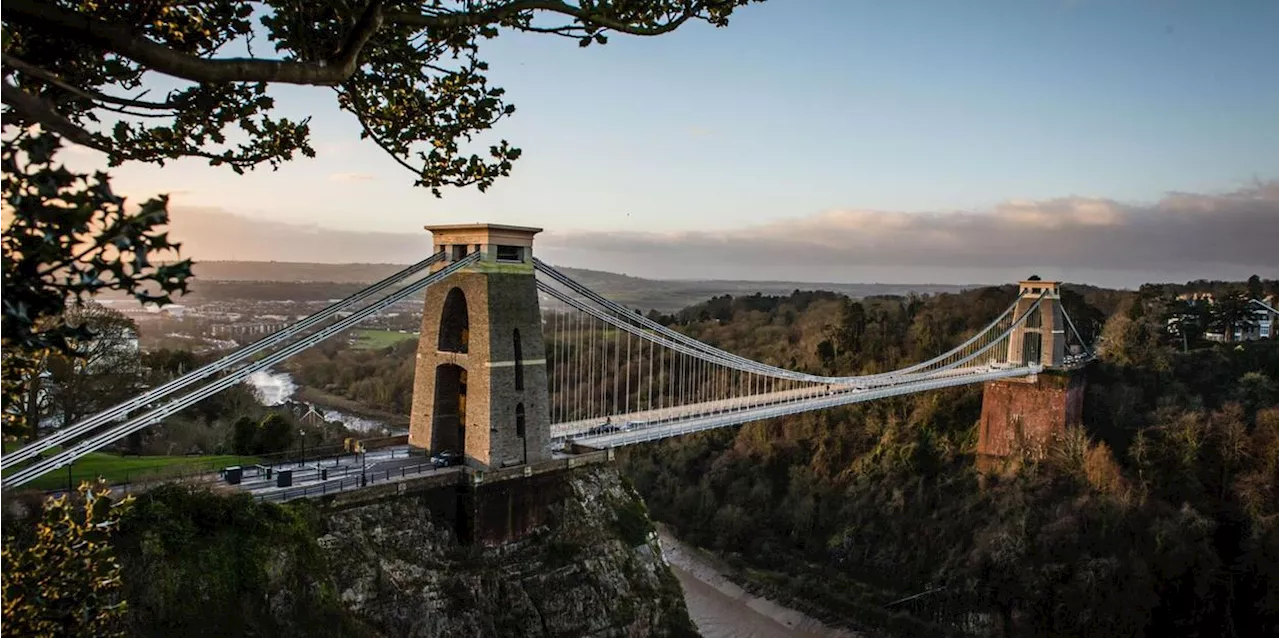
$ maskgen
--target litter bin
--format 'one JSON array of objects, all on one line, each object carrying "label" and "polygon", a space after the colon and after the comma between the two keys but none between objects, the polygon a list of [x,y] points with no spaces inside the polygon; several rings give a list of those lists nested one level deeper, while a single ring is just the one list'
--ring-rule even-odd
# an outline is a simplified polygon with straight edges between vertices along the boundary
[{"label": "litter bin", "polygon": [[242,482],[243,469],[239,466],[232,466],[224,468],[223,475],[227,483],[231,485],[238,485]]},{"label": "litter bin", "polygon": [[277,487],[291,487],[293,470],[281,470],[276,473],[277,479]]},{"label": "litter bin", "polygon": [[321,468],[320,471],[320,480],[323,481],[327,480],[328,476],[328,469],[326,468]]}]

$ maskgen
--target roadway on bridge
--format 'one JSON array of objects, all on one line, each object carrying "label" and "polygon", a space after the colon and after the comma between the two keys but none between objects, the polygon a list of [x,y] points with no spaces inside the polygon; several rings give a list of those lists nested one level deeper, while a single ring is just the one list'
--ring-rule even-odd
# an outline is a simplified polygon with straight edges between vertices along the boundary
[{"label": "roadway on bridge", "polygon": [[611,417],[611,423],[624,428],[619,432],[589,433],[604,422],[599,419],[552,425],[552,440],[572,440],[575,444],[600,449],[651,441],[689,433],[892,396],[975,383],[1004,378],[1028,376],[1042,371],[1043,367],[1036,365],[1004,368],[986,366],[955,369],[920,375],[905,375],[892,383],[877,387],[841,386],[819,386],[622,415]]},{"label": "roadway on bridge", "polygon": [[[875,399],[997,379],[1032,375],[1043,370],[1040,366],[997,368],[984,366],[951,370],[896,379],[881,387],[835,386],[815,386],[690,405],[613,416],[613,424],[633,424],[623,431],[598,434],[585,434],[603,421],[596,419],[553,425],[553,440],[559,443],[569,440],[587,447],[602,449],[651,441],[694,432]],[[363,455],[353,454],[266,466],[248,466],[244,468],[241,484],[231,487],[248,493],[258,500],[281,502],[356,490],[366,486],[431,475],[462,472],[463,467],[436,468],[425,455],[413,453],[407,444],[369,451]],[[291,473],[287,486],[280,486],[281,471]],[[219,472],[209,478],[225,482]]]}]

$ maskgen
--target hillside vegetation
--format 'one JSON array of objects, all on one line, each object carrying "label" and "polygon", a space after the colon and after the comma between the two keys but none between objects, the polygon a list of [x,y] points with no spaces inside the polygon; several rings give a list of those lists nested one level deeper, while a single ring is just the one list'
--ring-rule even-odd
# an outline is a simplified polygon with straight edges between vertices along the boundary
[{"label": "hillside vegetation", "polygon": [[[1088,369],[1085,428],[1065,433],[1044,459],[1016,458],[1005,473],[984,478],[974,470],[972,454],[983,389],[973,386],[889,399],[690,436],[623,451],[623,466],[658,519],[672,526],[683,539],[717,551],[740,568],[739,578],[825,618],[900,635],[1267,635],[1276,631],[1277,361],[1275,342],[1195,347],[1184,353],[1174,348],[1164,322],[1165,294],[1157,288],[1138,295],[1066,294],[1067,309],[1084,332],[1103,335],[1104,358]],[[807,296],[713,300],[669,318],[685,332],[748,357],[806,369],[848,373],[886,369],[943,350],[983,324],[1012,299],[1012,289],[988,289],[922,300],[883,299],[860,303]],[[1109,318],[1089,302],[1119,310]]]}]

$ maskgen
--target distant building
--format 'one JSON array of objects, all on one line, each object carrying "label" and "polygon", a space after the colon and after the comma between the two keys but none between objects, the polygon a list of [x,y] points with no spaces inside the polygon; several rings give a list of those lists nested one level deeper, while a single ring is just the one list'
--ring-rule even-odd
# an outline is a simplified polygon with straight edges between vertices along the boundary
[{"label": "distant building", "polygon": [[145,307],[147,313],[165,315],[177,318],[183,317],[187,310],[185,306],[175,304],[165,305],[166,306],[149,305]]}]

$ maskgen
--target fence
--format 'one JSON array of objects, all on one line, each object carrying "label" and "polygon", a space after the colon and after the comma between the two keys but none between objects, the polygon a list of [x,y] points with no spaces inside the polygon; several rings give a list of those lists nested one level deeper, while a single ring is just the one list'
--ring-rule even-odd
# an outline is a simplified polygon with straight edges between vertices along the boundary
[{"label": "fence", "polygon": [[[261,501],[283,502],[296,499],[327,495],[389,481],[427,474],[443,468],[439,468],[428,462],[376,471],[362,471],[360,476],[345,476],[361,469],[347,466],[342,476],[315,484],[254,495],[255,499]],[[491,471],[472,471],[468,473],[475,484],[497,482],[550,472],[561,471],[592,464],[609,462],[613,457],[613,450],[603,450],[596,452],[542,462],[534,466],[524,466]]]},{"label": "fence", "polygon": [[[284,502],[296,499],[332,494],[373,484],[425,474],[440,469],[431,462],[417,464],[379,470],[367,470],[357,467],[343,466],[343,476],[336,479],[323,480],[318,483],[294,488],[286,488],[277,492],[255,494],[254,498],[259,501]],[[359,476],[345,476],[357,472]]]},{"label": "fence", "polygon": [[[272,466],[305,462],[322,462],[360,456],[351,452],[343,445],[328,445],[309,448],[303,447],[276,453],[260,455],[221,455],[215,460],[201,459],[164,465],[109,472],[76,472],[74,465],[45,475],[49,478],[36,484],[45,484],[44,490],[50,492],[72,491],[83,481],[93,482],[102,477],[112,486],[127,492],[137,491],[158,483],[179,482],[211,482],[219,478],[218,472],[227,466],[238,465],[246,466],[261,465]],[[407,443],[407,434],[361,440],[360,444],[367,450],[375,450]],[[130,459],[147,460],[148,456],[122,456],[122,462]]]}]

